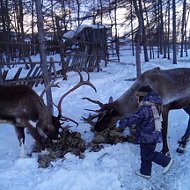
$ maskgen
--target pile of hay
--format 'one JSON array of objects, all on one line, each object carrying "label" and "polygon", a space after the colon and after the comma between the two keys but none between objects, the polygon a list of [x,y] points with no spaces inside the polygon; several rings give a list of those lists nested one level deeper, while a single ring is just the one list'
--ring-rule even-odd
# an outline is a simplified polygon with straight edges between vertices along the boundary
[{"label": "pile of hay", "polygon": [[[45,168],[51,165],[51,162],[55,160],[60,158],[64,158],[64,155],[70,152],[77,156],[78,156],[81,158],[83,158],[83,154],[81,154],[85,151],[86,147],[86,144],[84,140],[81,137],[80,133],[75,132],[71,132],[68,130],[64,130],[60,133],[60,137],[55,141],[46,140],[45,144],[46,146],[46,150],[49,152],[46,154],[40,154],[38,155],[38,159],[39,167],[41,167]],[[41,150],[36,142],[35,145],[33,147],[33,152],[38,152]]]},{"label": "pile of hay", "polygon": [[93,139],[90,143],[89,148],[90,146],[91,150],[96,152],[103,148],[102,144],[115,144],[125,142],[129,142],[133,143],[134,141],[134,134],[133,127],[130,131],[130,135],[123,135],[123,130],[119,129],[114,127],[115,128],[109,129],[107,129],[101,132],[94,132],[95,134]]},{"label": "pile of hay", "polygon": [[[47,153],[45,154],[40,154],[38,155],[38,159],[39,167],[45,168],[52,165],[50,164],[57,159],[64,158],[64,155],[68,153],[69,152],[77,156],[79,156],[79,158],[84,158],[83,152],[88,148],[91,151],[97,152],[101,150],[103,148],[103,144],[115,144],[125,142],[133,142],[134,138],[134,136],[133,135],[125,136],[121,133],[124,132],[120,129],[114,128],[110,129],[107,129],[100,133],[94,132],[94,137],[91,142],[87,145],[86,144],[86,143],[81,137],[80,133],[75,132],[71,132],[68,130],[64,130],[60,133],[60,137],[56,141],[46,140],[45,144],[46,146]],[[37,143],[33,146],[33,152],[40,152],[40,149]]]}]

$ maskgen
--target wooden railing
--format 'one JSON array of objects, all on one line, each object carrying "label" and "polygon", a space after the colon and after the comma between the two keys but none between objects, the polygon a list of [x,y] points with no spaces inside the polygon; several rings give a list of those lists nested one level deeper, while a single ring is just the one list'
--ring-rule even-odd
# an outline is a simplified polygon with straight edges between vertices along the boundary
[{"label": "wooden railing", "polygon": [[[42,70],[40,64],[42,63],[38,62],[33,62],[31,63],[27,63],[28,67],[28,69],[25,68],[26,63],[12,64],[3,64],[3,68],[1,70],[2,80],[1,80],[4,85],[5,85],[25,84],[31,87],[35,86],[36,88],[39,84],[43,84],[43,79]],[[59,62],[49,62],[47,63],[49,74],[50,80],[54,80],[57,78],[62,77],[61,72],[61,63]],[[7,70],[6,67],[6,66],[8,66]]]}]

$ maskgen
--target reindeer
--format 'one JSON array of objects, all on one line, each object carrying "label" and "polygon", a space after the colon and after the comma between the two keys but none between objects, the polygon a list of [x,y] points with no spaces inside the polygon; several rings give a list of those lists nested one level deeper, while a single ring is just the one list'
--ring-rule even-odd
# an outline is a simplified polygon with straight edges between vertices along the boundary
[{"label": "reindeer", "polygon": [[61,103],[65,96],[66,96],[70,93],[78,88],[83,85],[88,85],[96,91],[96,89],[93,84],[89,81],[90,78],[88,73],[88,78],[85,82],[80,72],[78,72],[80,77],[79,83],[72,88],[67,92],[61,96],[57,107],[59,112],[57,116],[52,115],[44,103],[42,98],[33,90],[29,87],[25,85],[6,86],[2,85],[0,87],[0,123],[8,123],[14,126],[21,149],[23,150],[25,139],[24,128],[26,128],[34,139],[37,141],[40,146],[41,150],[44,150],[45,148],[43,141],[44,138],[57,139],[59,133],[59,129],[61,126],[63,121],[70,120],[78,124],[78,123],[71,119],[62,115]]},{"label": "reindeer", "polygon": [[[87,98],[83,98],[94,103],[98,104],[101,108],[98,110],[87,110],[94,111],[98,114],[93,115],[88,118],[84,118],[86,122],[87,122],[94,126],[94,131],[100,132],[108,128],[114,127],[117,121],[123,117],[127,116],[132,113],[137,109],[138,105],[135,95],[136,90],[142,86],[148,85],[156,92],[162,97],[163,103],[163,121],[162,125],[163,145],[162,152],[165,154],[169,154],[169,149],[167,141],[168,121],[168,114],[170,110],[179,109],[184,109],[187,114],[190,115],[190,68],[181,68],[166,70],[162,70],[158,68],[154,68],[143,73],[140,77],[136,79],[134,83],[127,91],[114,101],[113,100],[106,104],[104,104],[98,101]],[[190,119],[185,133],[179,142],[179,147],[177,148],[177,152],[183,153],[188,139],[190,135]],[[93,120],[97,118],[94,122]]]}]

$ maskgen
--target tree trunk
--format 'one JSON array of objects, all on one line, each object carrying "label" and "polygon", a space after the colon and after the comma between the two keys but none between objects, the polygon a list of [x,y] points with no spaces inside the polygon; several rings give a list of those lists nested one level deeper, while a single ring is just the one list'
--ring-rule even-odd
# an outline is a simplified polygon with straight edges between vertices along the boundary
[{"label": "tree trunk", "polygon": [[[47,61],[45,45],[45,41],[43,27],[43,22],[42,7],[41,0],[35,0],[36,6],[37,18],[38,34],[40,46],[40,53],[41,63],[42,73],[44,81],[45,88],[49,85],[50,81],[50,79],[47,66]],[[47,104],[48,108],[53,115],[53,106],[52,95],[51,88],[47,88],[46,96],[47,98]]]},{"label": "tree trunk", "polygon": [[139,11],[140,15],[139,15],[141,19],[139,20],[141,20],[142,30],[142,38],[141,38],[143,43],[144,53],[144,58],[145,62],[149,62],[148,54],[147,49],[147,44],[146,35],[144,23],[143,14],[143,10],[141,0],[139,0]]},{"label": "tree trunk", "polygon": [[80,25],[80,10],[81,12],[80,7],[80,1],[78,0],[76,0],[77,6],[77,22],[79,27]]},{"label": "tree trunk", "polygon": [[137,76],[138,78],[141,74],[141,66],[140,51],[141,53],[140,46],[140,40],[142,36],[142,20],[141,15],[138,8],[137,1],[135,0],[133,0],[134,8],[135,8],[135,12],[137,16],[139,25],[138,28],[136,35],[136,66]]},{"label": "tree trunk", "polygon": [[51,0],[51,14],[52,24],[52,28],[54,37],[55,39],[56,33],[55,23],[54,12],[54,7],[53,0]]},{"label": "tree trunk", "polygon": [[164,35],[164,30],[163,17],[163,13],[162,0],[160,0],[158,5],[159,7],[159,35],[160,33],[159,38],[160,36],[159,42],[160,46],[159,44],[160,50],[159,51],[162,56],[163,52],[163,43],[164,39],[163,41]]},{"label": "tree trunk", "polygon": [[65,47],[62,41],[62,37],[61,30],[59,23],[59,21],[60,21],[58,17],[56,17],[56,21],[57,35],[57,39],[59,46],[59,51],[61,60],[62,68],[62,72],[63,80],[67,80],[67,74],[66,76],[67,70],[67,66],[64,58],[65,52]]},{"label": "tree trunk", "polygon": [[[146,15],[147,28],[149,37],[151,36],[150,27],[148,14],[145,2],[144,3],[144,7]],[[149,45],[149,54],[151,60],[152,58],[152,50],[153,48],[151,43],[149,39],[148,47]],[[146,43],[147,45],[147,42]]]},{"label": "tree trunk", "polygon": [[184,45],[184,40],[186,36],[185,32],[185,28],[186,14],[186,0],[184,0],[183,5],[183,10],[182,19],[181,34],[181,48],[180,57],[183,57]]},{"label": "tree trunk", "polygon": [[[187,25],[189,18],[190,11],[188,11],[187,16],[185,27],[185,34],[188,34],[187,33]],[[185,40],[185,49],[186,57],[188,57],[188,52],[187,41],[187,37]],[[185,35],[185,36],[186,36],[187,35]]]},{"label": "tree trunk", "polygon": [[173,16],[173,37],[172,35],[173,39],[173,64],[177,64],[177,60],[176,49],[176,5],[175,0],[172,0],[172,4]]},{"label": "tree trunk", "polygon": [[103,24],[103,13],[104,15],[103,10],[103,4],[102,0],[100,0],[100,23]]},{"label": "tree trunk", "polygon": [[117,0],[115,0],[114,7],[114,19],[115,33],[115,43],[116,53],[118,60],[119,63],[120,61],[120,57],[119,42],[119,37],[117,27]]},{"label": "tree trunk", "polygon": [[131,21],[130,19],[131,27],[131,31],[132,45],[132,55],[134,56],[135,55],[134,44],[134,35],[133,22],[133,10],[132,1],[130,4],[130,12],[131,18],[130,16]]},{"label": "tree trunk", "polygon": [[168,28],[167,39],[168,45],[167,43],[168,51],[167,49],[168,55],[168,59],[170,59],[170,0],[168,0]]}]

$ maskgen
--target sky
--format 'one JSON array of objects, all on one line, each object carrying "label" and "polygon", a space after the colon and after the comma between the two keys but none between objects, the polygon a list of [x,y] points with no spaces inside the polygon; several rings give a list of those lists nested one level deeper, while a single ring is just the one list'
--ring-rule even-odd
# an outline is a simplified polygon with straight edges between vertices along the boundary
[{"label": "sky", "polygon": [[[154,163],[153,166],[151,179],[147,180],[135,175],[135,171],[139,170],[140,164],[139,146],[127,142],[114,145],[107,144],[103,144],[103,148],[98,152],[94,152],[87,149],[84,153],[84,160],[70,153],[66,154],[64,159],[58,159],[52,163],[48,168],[39,168],[37,160],[38,154],[33,152],[32,157],[24,158],[19,158],[19,150],[18,141],[14,129],[11,125],[5,124],[0,124],[0,190],[190,190],[190,166],[189,162],[190,152],[190,144],[187,144],[186,150],[184,154],[180,154],[176,152],[177,142],[184,133],[187,125],[188,117],[183,110],[170,111],[169,118],[168,142],[169,144],[171,157],[175,162],[170,171],[165,175],[162,174],[162,168]],[[91,127],[81,120],[81,116],[88,116],[89,112],[84,108],[98,109],[97,105],[91,104],[90,102],[82,100],[83,97],[87,97],[107,103],[111,94],[115,100],[128,89],[134,82],[126,79],[135,78],[136,69],[134,64],[136,59],[129,54],[127,50],[123,50],[123,55],[121,58],[121,63],[111,63],[105,68],[102,64],[102,71],[90,73],[91,81],[97,88],[97,93],[87,86],[83,86],[75,91],[64,99],[62,105],[63,114],[74,119],[79,122],[79,127],[74,126],[69,130],[79,132],[86,143],[90,142],[93,138],[93,134],[90,129]],[[190,57],[187,58],[179,58],[178,65],[173,65],[172,62],[161,58],[152,60],[148,63],[142,62],[142,72],[158,66],[162,69],[168,69],[178,67],[190,67]],[[68,72],[68,81],[58,80],[60,88],[53,88],[53,98],[57,104],[61,95],[68,90],[79,81],[79,77],[77,73],[73,72]],[[34,142],[30,135],[26,133],[26,149],[29,153]],[[39,86],[33,90],[40,94],[42,92],[43,86]],[[163,144],[158,144],[157,150],[161,150]],[[54,59],[58,58],[60,56],[55,56]],[[86,73],[82,74],[86,77]]]}]

